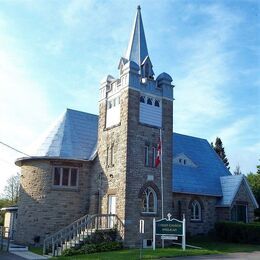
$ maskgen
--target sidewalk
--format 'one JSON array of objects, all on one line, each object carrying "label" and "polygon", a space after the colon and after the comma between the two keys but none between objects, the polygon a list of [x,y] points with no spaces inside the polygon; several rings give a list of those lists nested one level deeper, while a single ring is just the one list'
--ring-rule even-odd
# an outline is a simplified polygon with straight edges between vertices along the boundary
[{"label": "sidewalk", "polygon": [[48,259],[48,257],[43,256],[33,253],[29,251],[14,251],[10,252],[10,253],[19,257],[19,258],[16,259],[28,259],[33,260],[44,259]]},{"label": "sidewalk", "polygon": [[[48,259],[48,257],[43,256],[33,253],[28,250],[28,247],[15,244],[11,242],[10,243],[9,248],[9,252],[4,251],[0,252],[0,259],[3,260],[15,260],[28,259],[33,260],[44,259]],[[5,242],[3,243],[5,250],[7,247],[7,241],[3,241]]]}]

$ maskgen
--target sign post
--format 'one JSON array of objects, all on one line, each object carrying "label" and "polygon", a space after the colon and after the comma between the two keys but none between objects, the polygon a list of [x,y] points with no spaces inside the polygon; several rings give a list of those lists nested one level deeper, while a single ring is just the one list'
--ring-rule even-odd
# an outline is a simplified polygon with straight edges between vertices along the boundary
[{"label": "sign post", "polygon": [[167,219],[165,218],[155,221],[155,218],[153,221],[153,241],[154,243],[153,248],[155,251],[155,236],[160,234],[162,241],[166,239],[171,240],[177,240],[179,236],[182,237],[182,249],[185,250],[186,248],[186,242],[185,219],[185,215],[183,215],[183,221],[181,221],[177,219],[171,218],[171,214],[169,212],[167,215]]},{"label": "sign post", "polygon": [[185,214],[183,214],[183,229],[182,244],[182,249],[185,250],[186,248],[186,237],[185,224],[186,220],[185,219]]},{"label": "sign post", "polygon": [[144,220],[141,219],[139,223],[139,227],[140,239],[140,259],[142,259],[142,254],[143,242],[142,237],[143,239],[144,229]]}]

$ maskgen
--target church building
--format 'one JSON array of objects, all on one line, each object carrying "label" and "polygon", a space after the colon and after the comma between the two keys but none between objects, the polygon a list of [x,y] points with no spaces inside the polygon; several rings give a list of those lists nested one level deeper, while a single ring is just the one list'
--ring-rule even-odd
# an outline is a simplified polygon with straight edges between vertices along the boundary
[{"label": "church building", "polygon": [[[16,241],[23,244],[43,244],[44,240],[49,238],[72,223],[81,223],[90,219],[90,216],[104,216],[110,214],[107,225],[112,227],[115,220],[120,224],[120,233],[126,247],[136,247],[140,244],[139,229],[139,220],[145,221],[144,245],[150,246],[152,238],[152,218],[160,219],[168,213],[180,220],[185,213],[186,218],[187,232],[192,235],[206,233],[213,229],[216,221],[240,221],[249,222],[254,220],[254,209],[258,207],[257,203],[244,175],[232,176],[206,139],[173,133],[173,91],[174,87],[172,77],[164,72],[158,75],[154,74],[152,61],[149,56],[142,20],[140,7],[138,7],[126,54],[119,61],[117,78],[109,75],[102,80],[99,89],[99,114],[95,115],[71,109],[67,109],[43,142],[33,156],[16,159],[16,165],[21,166],[21,183],[18,209],[17,230],[15,236]],[[159,166],[157,160],[158,152],[161,152]]]}]

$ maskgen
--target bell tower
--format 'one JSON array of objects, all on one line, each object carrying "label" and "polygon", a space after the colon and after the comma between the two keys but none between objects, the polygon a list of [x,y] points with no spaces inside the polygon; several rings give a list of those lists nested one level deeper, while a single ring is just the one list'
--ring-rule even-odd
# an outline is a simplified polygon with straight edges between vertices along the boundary
[{"label": "bell tower", "polygon": [[[134,247],[141,243],[138,236],[139,228],[139,220],[144,218],[145,224],[144,240],[152,240],[152,217],[161,218],[162,214],[162,196],[164,200],[164,214],[171,212],[172,201],[172,144],[173,122],[173,90],[172,79],[167,73],[162,73],[155,78],[152,62],[149,56],[145,36],[141,14],[141,8],[138,6],[133,28],[125,56],[120,59],[118,67],[120,77],[116,79],[110,75],[101,81],[100,91],[99,114],[98,155],[102,171],[101,212],[117,214],[124,224],[124,240],[126,246]],[[162,145],[163,157],[162,164],[164,189],[162,194],[161,185],[160,167],[155,167],[155,161],[161,128],[162,134]]]}]

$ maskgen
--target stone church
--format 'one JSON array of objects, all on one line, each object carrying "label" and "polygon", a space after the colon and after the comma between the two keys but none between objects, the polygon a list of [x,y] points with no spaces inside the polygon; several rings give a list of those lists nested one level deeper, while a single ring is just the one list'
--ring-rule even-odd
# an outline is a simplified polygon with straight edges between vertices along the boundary
[{"label": "stone church", "polygon": [[[126,54],[120,59],[118,67],[118,78],[109,75],[100,82],[99,115],[67,109],[43,142],[33,156],[16,159],[16,165],[21,166],[21,184],[18,208],[17,230],[15,236],[16,241],[24,244],[43,243],[44,239],[86,215],[103,214],[115,214],[123,225],[122,235],[125,246],[134,247],[140,244],[139,231],[139,222],[142,218],[145,222],[144,242],[148,245],[152,238],[152,218],[161,219],[163,198],[163,216],[170,212],[173,217],[180,219],[184,213],[186,217],[187,232],[191,235],[205,233],[213,229],[215,222],[225,220],[251,222],[254,217],[254,209],[258,206],[244,175],[232,176],[206,139],[173,133],[173,86],[171,76],[164,72],[158,75],[154,75],[152,62],[148,53],[140,8],[138,7]],[[161,163],[157,168],[155,162],[158,152],[159,139],[161,143]],[[161,179],[161,169],[164,175]]]}]

